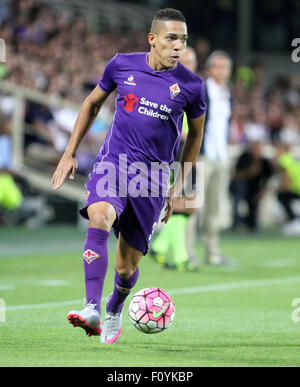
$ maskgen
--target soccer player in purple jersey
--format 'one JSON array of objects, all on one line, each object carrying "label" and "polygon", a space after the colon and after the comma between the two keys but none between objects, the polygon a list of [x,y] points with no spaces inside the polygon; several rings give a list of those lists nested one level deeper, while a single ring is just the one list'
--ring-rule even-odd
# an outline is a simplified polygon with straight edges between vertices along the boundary
[{"label": "soccer player in purple jersey", "polygon": [[[88,335],[101,335],[101,343],[115,343],[119,337],[122,329],[122,311],[125,299],[137,282],[139,274],[138,265],[143,255],[147,253],[150,240],[167,197],[167,201],[162,220],[166,224],[172,213],[174,202],[181,192],[184,179],[190,169],[183,168],[185,163],[191,166],[196,161],[202,141],[206,107],[203,80],[179,63],[180,57],[186,46],[187,36],[186,20],[180,11],[169,8],[156,12],[148,37],[150,52],[143,53],[117,54],[107,65],[100,83],[84,101],[75,124],[71,137],[52,179],[54,191],[59,189],[68,175],[73,180],[77,167],[75,155],[80,142],[91,126],[105,100],[112,91],[117,88],[116,109],[115,115],[105,141],[101,148],[93,170],[86,185],[87,191],[86,206],[80,210],[82,216],[88,219],[89,223],[83,256],[87,305],[83,310],[70,312],[68,318],[71,324],[82,327]],[[138,162],[150,167],[153,163],[169,165],[174,161],[181,137],[183,112],[187,113],[189,130],[181,158],[182,174],[178,173],[167,195],[162,193],[151,195],[148,186],[148,177],[140,177],[139,183],[148,195],[124,194],[121,181],[130,186],[131,164]],[[114,292],[106,300],[106,311],[103,327],[100,322],[102,291],[108,265],[108,239],[112,227],[118,239],[116,257]],[[105,173],[110,169],[116,170],[116,174]]]}]

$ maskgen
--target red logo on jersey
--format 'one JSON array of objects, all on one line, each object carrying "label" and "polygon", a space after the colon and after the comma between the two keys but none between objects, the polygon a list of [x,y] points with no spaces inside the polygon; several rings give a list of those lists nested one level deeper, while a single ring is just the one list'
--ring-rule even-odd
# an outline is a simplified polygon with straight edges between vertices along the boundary
[{"label": "red logo on jersey", "polygon": [[139,98],[134,95],[135,94],[130,93],[124,96],[123,97],[123,108],[128,112],[133,112],[138,106]]}]

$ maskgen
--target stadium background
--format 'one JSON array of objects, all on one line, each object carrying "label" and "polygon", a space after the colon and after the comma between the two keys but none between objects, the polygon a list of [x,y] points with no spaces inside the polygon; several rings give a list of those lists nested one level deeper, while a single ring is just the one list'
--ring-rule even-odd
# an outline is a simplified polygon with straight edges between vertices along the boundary
[{"label": "stadium background", "polygon": [[[83,185],[112,118],[114,94],[110,97],[78,152],[79,172],[74,182],[67,182],[59,192],[54,194],[50,185],[51,176],[71,131],[81,102],[97,83],[108,60],[118,52],[149,50],[146,36],[154,13],[157,9],[169,6],[180,9],[188,19],[189,43],[197,51],[199,75],[205,76],[205,60],[214,49],[224,49],[234,58],[234,68],[231,85],[235,99],[229,149],[232,164],[247,145],[247,132],[264,131],[268,137],[263,152],[271,161],[274,156],[273,142],[280,138],[291,144],[296,155],[300,157],[300,64],[292,61],[292,40],[300,36],[300,2],[296,0],[213,0],[209,2],[152,0],[145,1],[18,0],[2,0],[0,6],[0,37],[6,43],[6,63],[0,63],[0,123],[1,169],[8,169],[25,196],[22,205],[14,210],[0,208],[0,296],[7,304],[5,323],[0,322],[1,342],[5,344],[0,351],[1,364],[81,364],[65,360],[60,348],[56,348],[57,358],[38,353],[39,343],[43,336],[41,327],[56,323],[46,312],[48,304],[61,317],[70,303],[76,304],[83,293],[80,256],[86,223],[76,215],[85,197]],[[286,218],[275,196],[279,178],[275,174],[260,207],[260,233],[253,235],[243,228],[238,234],[230,232],[232,205],[228,187],[224,187],[223,223],[224,227],[223,247],[240,264],[236,270],[203,268],[199,273],[180,274],[163,271],[149,260],[145,262],[144,279],[137,288],[159,281],[158,285],[178,291],[178,307],[183,302],[177,284],[180,277],[180,288],[203,286],[202,290],[191,292],[191,303],[198,311],[190,324],[196,329],[200,325],[207,335],[205,356],[200,355],[197,347],[185,345],[188,356],[185,365],[297,365],[296,348],[292,343],[297,324],[291,322],[291,303],[299,294],[299,239],[282,237],[281,228]],[[221,307],[225,299],[215,290],[224,283],[228,283],[227,297],[239,281],[245,285],[250,280],[263,282],[248,293],[247,303],[250,310],[247,321],[243,290],[234,298],[233,314]],[[175,333],[164,337],[175,345],[165,357],[154,359],[152,364],[180,365],[180,339],[173,341]],[[12,350],[17,340],[13,333],[19,318],[24,326],[24,338],[20,337],[21,350]],[[48,334],[57,344],[64,341],[51,326]],[[136,340],[139,334],[131,331],[131,336],[125,337],[125,346]],[[211,309],[211,304],[218,305],[224,319],[218,318]],[[31,343],[32,317],[39,339]],[[58,333],[69,335],[66,324],[59,323]],[[182,340],[192,341],[181,326]],[[142,345],[149,346],[150,338],[141,337]],[[198,256],[204,254],[199,237]],[[208,293],[213,289],[209,299],[203,299],[203,293]],[[120,357],[118,365],[129,365]],[[136,365],[146,365],[135,358]],[[109,354],[106,365],[113,361]],[[218,351],[219,342],[225,345]],[[114,239],[110,250],[114,253]],[[300,214],[299,206],[294,209]],[[216,322],[215,330],[210,328]]]}]

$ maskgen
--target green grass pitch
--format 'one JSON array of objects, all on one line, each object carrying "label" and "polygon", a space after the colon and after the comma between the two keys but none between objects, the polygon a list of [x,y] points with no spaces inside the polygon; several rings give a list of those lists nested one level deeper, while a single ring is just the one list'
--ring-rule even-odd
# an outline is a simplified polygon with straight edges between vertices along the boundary
[{"label": "green grass pitch", "polygon": [[[88,338],[82,329],[72,327],[67,321],[67,313],[73,309],[81,308],[84,295],[84,285],[81,253],[85,236],[85,232],[69,227],[49,227],[38,230],[0,229],[0,298],[6,303],[6,313],[0,317],[0,366],[103,366],[107,367],[160,366],[166,367],[197,366],[300,366],[300,324],[292,320],[293,311],[292,302],[295,298],[300,298],[300,238],[284,239],[276,232],[254,237],[243,235],[225,235],[222,240],[223,252],[236,261],[237,266],[233,268],[220,268],[203,266],[198,273],[178,273],[163,269],[146,256],[140,266],[140,277],[134,291],[147,287],[160,287],[170,293],[176,304],[176,314],[173,326],[160,334],[150,335],[142,334],[132,326],[125,310],[123,332],[116,345],[100,345],[98,337]],[[113,288],[115,239],[112,234],[110,242],[110,263],[103,295],[108,295]],[[198,252],[201,257],[204,249],[199,241]],[[127,311],[129,298],[124,306]]]}]

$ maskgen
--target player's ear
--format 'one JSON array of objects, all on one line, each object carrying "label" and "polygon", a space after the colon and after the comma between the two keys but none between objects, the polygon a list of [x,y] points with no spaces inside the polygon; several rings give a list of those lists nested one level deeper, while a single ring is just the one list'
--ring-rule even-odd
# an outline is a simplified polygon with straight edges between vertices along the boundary
[{"label": "player's ear", "polygon": [[148,41],[150,45],[150,46],[154,48],[155,46],[155,42],[156,38],[154,33],[152,32],[151,31],[148,35]]}]

